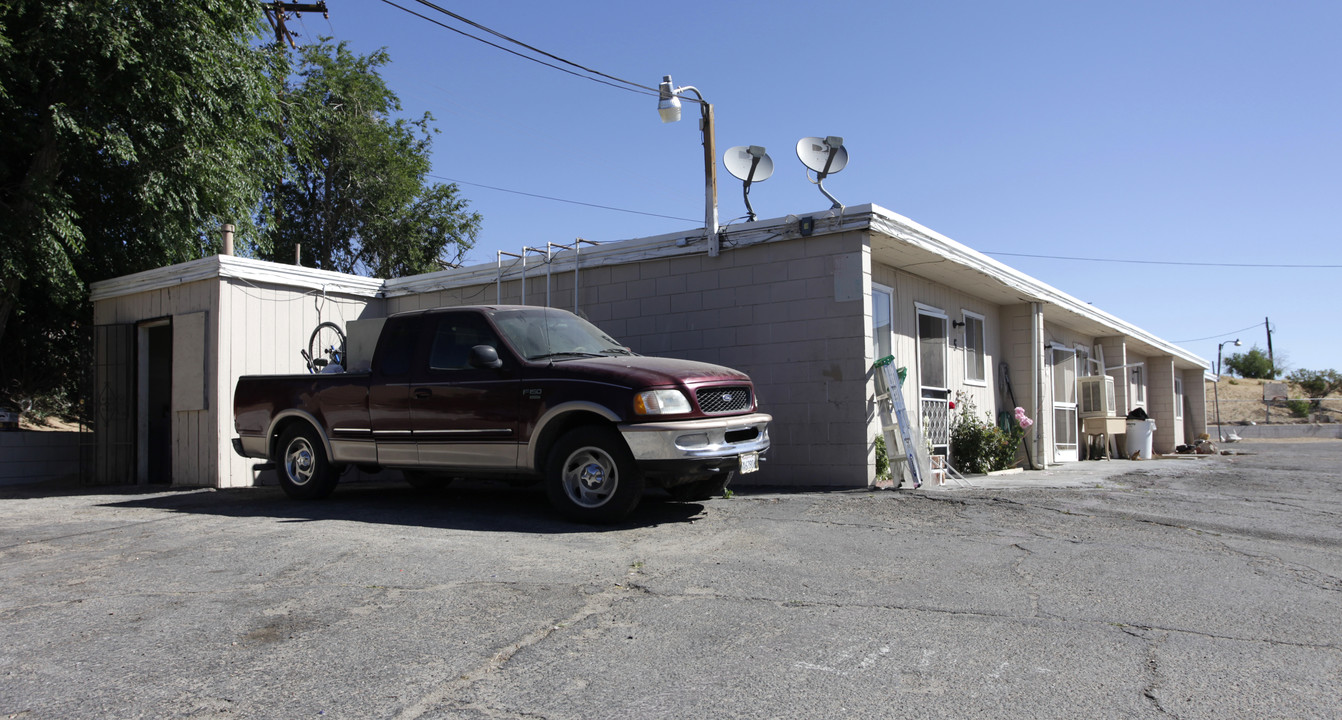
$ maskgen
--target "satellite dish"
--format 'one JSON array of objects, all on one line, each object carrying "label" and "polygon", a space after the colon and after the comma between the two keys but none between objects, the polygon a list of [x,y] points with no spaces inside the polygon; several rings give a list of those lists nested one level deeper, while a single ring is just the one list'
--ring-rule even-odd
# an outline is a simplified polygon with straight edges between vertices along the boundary
[{"label": "satellite dish", "polygon": [[728,149],[724,155],[723,161],[726,168],[733,176],[748,183],[767,180],[772,174],[774,169],[773,162],[762,146],[736,146]]},{"label": "satellite dish", "polygon": [[848,154],[843,144],[843,137],[829,136],[824,138],[814,137],[807,137],[800,140],[796,148],[798,157],[807,168],[817,174],[815,182],[828,200],[832,201],[832,207],[841,210],[844,206],[824,189],[823,182],[828,175],[836,173],[845,168],[848,160]]},{"label": "satellite dish", "polygon": [[801,139],[797,145],[797,154],[802,163],[811,170],[822,175],[834,174],[845,168],[849,157],[843,145],[843,138],[831,136],[827,138],[809,137]]},{"label": "satellite dish", "polygon": [[774,165],[763,146],[736,146],[728,149],[723,158],[723,164],[733,176],[744,182],[744,200],[747,210],[749,223],[755,221],[756,217],[748,197],[752,182],[767,180],[773,173]]}]

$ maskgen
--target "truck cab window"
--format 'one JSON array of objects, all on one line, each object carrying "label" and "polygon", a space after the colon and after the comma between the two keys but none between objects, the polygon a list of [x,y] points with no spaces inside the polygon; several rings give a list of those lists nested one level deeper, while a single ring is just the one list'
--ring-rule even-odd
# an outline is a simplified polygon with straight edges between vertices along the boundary
[{"label": "truck cab window", "polygon": [[486,345],[497,348],[499,344],[494,334],[479,315],[446,315],[438,321],[430,353],[429,366],[431,370],[457,370],[470,369],[469,357],[471,348],[478,345]]}]

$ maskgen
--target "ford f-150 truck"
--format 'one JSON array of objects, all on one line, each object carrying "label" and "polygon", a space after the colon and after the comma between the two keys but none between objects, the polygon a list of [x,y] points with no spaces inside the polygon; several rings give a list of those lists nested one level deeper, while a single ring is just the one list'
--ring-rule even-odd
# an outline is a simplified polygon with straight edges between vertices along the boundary
[{"label": "ford f-150 truck", "polygon": [[617,522],[634,510],[647,486],[662,487],[678,499],[703,499],[721,492],[734,474],[756,472],[769,445],[769,415],[758,412],[753,384],[745,373],[708,363],[636,355],[588,321],[563,310],[531,306],[476,306],[396,313],[385,320],[366,372],[240,377],[234,393],[235,449],[240,455],[274,461],[282,490],[295,499],[317,499],[331,494],[345,466],[401,469],[412,484],[426,485],[460,476],[491,476],[544,483],[555,508],[574,519],[589,522]]}]

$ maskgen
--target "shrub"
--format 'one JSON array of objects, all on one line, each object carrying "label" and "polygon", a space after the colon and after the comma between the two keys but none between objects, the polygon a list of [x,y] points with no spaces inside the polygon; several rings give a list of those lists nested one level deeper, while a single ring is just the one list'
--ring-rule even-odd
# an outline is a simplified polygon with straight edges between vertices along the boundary
[{"label": "shrub", "polygon": [[957,393],[958,413],[952,418],[950,449],[953,464],[962,472],[983,473],[1007,469],[1016,465],[1017,448],[1028,427],[1033,424],[1019,407],[1011,417],[1004,414],[1001,426],[991,422],[991,416],[986,411],[980,419],[972,400],[962,393]]},{"label": "shrub", "polygon": [[891,478],[891,474],[888,450],[883,434],[877,436],[874,443],[875,449],[875,467],[877,479],[882,481]]},{"label": "shrub", "polygon": [[1298,418],[1303,418],[1307,417],[1311,408],[1316,401],[1311,402],[1306,400],[1287,400],[1285,403],[1292,416]]}]

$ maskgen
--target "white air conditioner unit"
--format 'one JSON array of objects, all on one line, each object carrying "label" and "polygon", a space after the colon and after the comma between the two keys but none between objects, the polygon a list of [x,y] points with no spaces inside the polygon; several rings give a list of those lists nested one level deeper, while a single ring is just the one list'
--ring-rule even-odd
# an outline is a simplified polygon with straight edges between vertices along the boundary
[{"label": "white air conditioner unit", "polygon": [[1080,418],[1097,417],[1116,417],[1117,411],[1115,400],[1115,386],[1113,377],[1105,375],[1078,378],[1079,400],[1079,414]]}]

